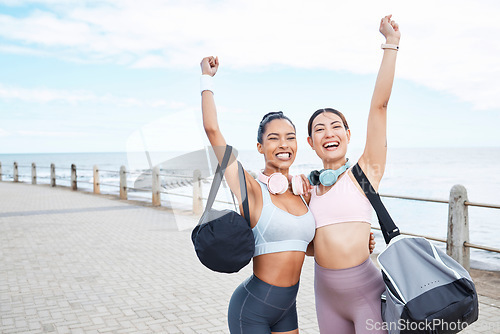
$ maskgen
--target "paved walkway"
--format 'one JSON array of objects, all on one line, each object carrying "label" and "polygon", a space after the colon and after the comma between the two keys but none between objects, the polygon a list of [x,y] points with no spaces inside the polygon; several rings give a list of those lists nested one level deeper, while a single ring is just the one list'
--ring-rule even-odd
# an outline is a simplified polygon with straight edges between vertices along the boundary
[{"label": "paved walkway", "polygon": [[[0,333],[227,333],[226,316],[228,302],[232,292],[251,271],[250,265],[240,273],[228,275],[211,272],[198,262],[192,247],[189,228],[195,222],[195,218],[116,199],[109,196],[97,196],[67,189],[0,182]],[[298,300],[300,333],[318,333],[314,305],[313,282],[313,260],[309,258],[305,261]],[[480,295],[480,319],[463,333],[500,333],[500,295]]]}]

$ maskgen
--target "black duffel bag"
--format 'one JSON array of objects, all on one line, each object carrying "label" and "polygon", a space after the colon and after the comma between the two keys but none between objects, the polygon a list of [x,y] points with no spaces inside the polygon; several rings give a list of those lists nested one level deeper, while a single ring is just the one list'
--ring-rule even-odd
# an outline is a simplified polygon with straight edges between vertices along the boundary
[{"label": "black duffel bag", "polygon": [[222,162],[217,168],[212,184],[205,210],[197,226],[193,229],[191,237],[196,253],[200,261],[208,268],[214,271],[224,273],[232,273],[237,272],[248,264],[254,255],[255,245],[254,237],[251,229],[246,184],[245,173],[239,161],[238,168],[243,209],[246,219],[233,210],[216,210],[212,208],[217,192],[219,188],[233,148],[227,144]]}]

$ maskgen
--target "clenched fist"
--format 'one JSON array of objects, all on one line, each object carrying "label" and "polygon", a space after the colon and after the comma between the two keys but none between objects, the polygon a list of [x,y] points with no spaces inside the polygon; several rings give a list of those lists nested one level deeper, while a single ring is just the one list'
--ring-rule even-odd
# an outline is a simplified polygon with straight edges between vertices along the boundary
[{"label": "clenched fist", "polygon": [[213,77],[216,73],[219,65],[218,57],[217,57],[209,56],[211,57],[207,57],[203,58],[200,64],[203,76],[204,75],[209,75]]}]

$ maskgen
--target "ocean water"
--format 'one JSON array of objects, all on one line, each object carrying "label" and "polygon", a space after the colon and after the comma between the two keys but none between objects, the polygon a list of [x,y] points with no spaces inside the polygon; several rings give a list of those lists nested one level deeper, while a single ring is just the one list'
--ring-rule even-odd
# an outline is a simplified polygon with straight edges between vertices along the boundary
[{"label": "ocean water", "polygon": [[[161,164],[162,169],[174,173],[175,177],[163,177],[164,189],[171,194],[162,194],[163,205],[189,210],[192,204],[192,199],[178,195],[192,195],[191,178],[195,166],[203,165],[203,176],[213,174],[213,166],[201,160],[192,160],[193,155],[181,156],[184,152],[153,152],[149,156],[142,152],[130,153],[117,152],[109,153],[8,154],[0,154],[0,161],[2,165],[3,180],[12,180],[13,161],[18,162],[20,181],[31,182],[31,163],[36,162],[38,183],[49,183],[50,163],[56,164],[57,185],[70,186],[70,164],[77,165],[78,188],[84,191],[92,191],[92,167],[98,165],[100,173],[101,193],[118,193],[119,176],[118,171],[123,164],[128,170],[127,184],[129,188],[145,186],[138,181],[148,178],[149,166]],[[468,148],[462,149],[416,148],[404,149],[398,148],[388,150],[386,171],[379,190],[381,194],[409,196],[448,200],[451,188],[456,184],[462,184],[467,190],[469,201],[500,205],[500,175],[497,171],[500,160],[500,148]],[[401,231],[445,238],[447,233],[448,204],[424,202],[399,199],[383,198],[383,201]],[[469,207],[470,243],[500,248],[500,209]],[[321,169],[321,162],[311,149],[299,151],[294,164],[291,169],[291,174],[308,173],[313,169]],[[478,268],[500,270],[500,254],[471,249],[472,266]],[[238,158],[247,170],[256,172],[264,166],[263,159],[257,151],[240,151]],[[129,198],[139,199],[147,201],[151,200],[150,192],[129,190]],[[219,191],[217,200],[231,202],[230,192],[224,188]],[[356,162],[362,152],[353,148],[348,154],[352,162]],[[203,180],[203,196],[207,198],[210,186],[210,177]],[[384,242],[379,232],[375,232],[378,252],[384,248]],[[216,203],[218,207],[233,207],[229,204]],[[373,226],[379,226],[374,214]],[[444,243],[435,244],[444,249]]]}]

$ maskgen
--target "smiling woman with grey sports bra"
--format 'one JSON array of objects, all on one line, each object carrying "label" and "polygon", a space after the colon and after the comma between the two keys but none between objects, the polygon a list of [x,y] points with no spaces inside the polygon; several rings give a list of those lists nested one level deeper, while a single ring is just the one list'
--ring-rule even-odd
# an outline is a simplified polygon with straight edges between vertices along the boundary
[{"label": "smiling woman with grey sports bra", "polygon": [[[315,230],[314,219],[309,209],[304,215],[297,216],[281,209],[272,203],[271,197],[264,182],[258,181],[261,187],[263,198],[263,205],[260,217],[257,223],[252,229],[255,239],[255,252],[254,256],[285,251],[297,251],[306,252],[309,243],[313,240]],[[304,200],[304,205],[307,205]]]},{"label": "smiling woman with grey sports bra", "polygon": [[[298,324],[295,300],[298,292],[299,280],[306,250],[315,233],[315,224],[313,216],[302,198],[292,193],[287,180],[291,179],[295,193],[308,192],[305,181],[302,187],[296,178],[289,176],[288,171],[296,156],[297,146],[295,126],[281,111],[265,114],[259,126],[257,149],[264,156],[265,167],[258,181],[245,171],[250,217],[250,223],[255,239],[255,252],[253,260],[253,274],[236,289],[231,298],[228,311],[228,321],[230,332],[255,334],[266,333],[298,333]],[[206,57],[201,61],[202,75],[202,101],[203,123],[206,134],[220,162],[226,143],[219,129],[215,104],[210,81],[217,71],[219,64],[218,58]],[[234,160],[228,166],[225,173],[226,182],[241,204],[242,204],[237,165]]]},{"label": "smiling woman with grey sports bra", "polygon": [[[269,329],[274,333],[295,332],[298,326],[297,314],[295,301],[299,286],[298,282],[290,286],[281,286],[277,280],[274,285],[261,280],[255,273],[240,285],[233,294],[230,302],[228,316],[231,333],[269,333]],[[275,254],[285,252],[297,252],[294,257],[303,256],[314,236],[315,228],[314,218],[309,210],[304,214],[297,216],[277,207],[272,201],[266,184],[259,181],[263,199],[263,204],[260,216],[257,223],[252,229],[255,239],[255,255],[256,259],[267,254]],[[288,258],[285,254],[282,259]],[[274,261],[279,261],[277,256]],[[278,263],[274,265],[285,265]]]}]

